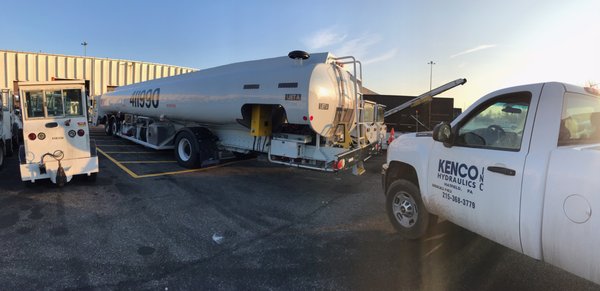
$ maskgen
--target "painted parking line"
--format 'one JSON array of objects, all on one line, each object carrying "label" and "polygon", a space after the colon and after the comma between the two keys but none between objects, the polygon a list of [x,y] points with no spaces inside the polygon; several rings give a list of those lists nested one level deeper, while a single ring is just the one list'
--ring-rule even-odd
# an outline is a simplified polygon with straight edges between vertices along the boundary
[{"label": "painted parking line", "polygon": [[[139,175],[134,172],[124,165],[124,163],[119,161],[114,158],[109,154],[111,152],[105,152],[99,148],[96,150],[103,155],[124,171],[132,177],[136,179],[141,178],[155,177],[159,176],[180,174],[205,171],[242,162],[248,160],[238,160],[217,165],[209,167],[203,168],[194,169],[190,169],[175,171],[155,173],[149,174]],[[144,153],[153,153],[151,152],[141,152]],[[124,153],[132,153],[130,152],[121,152]],[[148,163],[147,161],[143,163]]]},{"label": "painted parking line", "polygon": [[97,148],[97,151],[106,157],[110,160],[120,168],[132,177],[135,178],[139,178],[139,176],[130,170],[125,166],[99,148]]},{"label": "painted parking line", "polygon": [[97,146],[108,147],[129,147],[139,147],[139,145],[133,144],[97,144]]},{"label": "painted parking line", "polygon": [[160,163],[176,163],[178,162],[173,160],[171,161],[120,161],[120,163],[125,164],[143,164]]},{"label": "painted parking line", "polygon": [[150,151],[136,152],[118,151],[107,151],[104,153],[109,154],[158,154],[160,153]]}]

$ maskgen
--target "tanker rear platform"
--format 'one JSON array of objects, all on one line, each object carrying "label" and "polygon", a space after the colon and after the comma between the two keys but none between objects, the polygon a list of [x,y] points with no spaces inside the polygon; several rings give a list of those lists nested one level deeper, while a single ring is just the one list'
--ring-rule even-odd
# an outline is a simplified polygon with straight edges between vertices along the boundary
[{"label": "tanker rear platform", "polygon": [[182,169],[174,162],[172,151],[153,151],[114,137],[106,137],[99,127],[92,131],[100,150],[100,171],[95,184],[77,176],[62,189],[46,180],[32,185],[20,182],[17,157],[8,157],[0,181],[0,284],[6,290],[61,289],[247,290],[252,289],[303,290],[307,289],[432,290],[509,290],[533,289],[554,290],[595,290],[597,286],[544,263],[537,262],[445,221],[440,221],[424,239],[415,241],[400,240],[384,212],[384,198],[381,193],[380,168],[385,156],[374,157],[366,163],[366,174],[356,177],[348,171],[333,174],[281,166],[254,159],[239,161],[204,170]]}]

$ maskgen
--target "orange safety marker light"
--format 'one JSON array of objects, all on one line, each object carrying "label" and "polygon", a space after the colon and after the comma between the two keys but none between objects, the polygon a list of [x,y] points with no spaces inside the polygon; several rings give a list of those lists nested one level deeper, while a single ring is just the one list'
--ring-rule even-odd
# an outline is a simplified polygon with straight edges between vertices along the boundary
[{"label": "orange safety marker light", "polygon": [[390,145],[393,140],[394,140],[395,136],[395,132],[393,127],[390,132],[390,135],[387,142],[389,146],[389,143]]}]

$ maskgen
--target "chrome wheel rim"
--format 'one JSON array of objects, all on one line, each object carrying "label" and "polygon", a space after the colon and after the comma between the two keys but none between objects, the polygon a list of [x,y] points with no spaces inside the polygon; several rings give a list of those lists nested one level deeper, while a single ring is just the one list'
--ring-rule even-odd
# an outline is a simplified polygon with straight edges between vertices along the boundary
[{"label": "chrome wheel rim", "polygon": [[191,156],[191,144],[188,139],[184,138],[183,138],[179,141],[178,146],[178,154],[179,158],[183,161],[186,161],[190,160]]},{"label": "chrome wheel rim", "polygon": [[118,123],[114,122],[112,124],[112,134],[115,135],[117,134],[117,124]]},{"label": "chrome wheel rim", "polygon": [[418,210],[417,205],[413,197],[409,193],[405,192],[397,192],[394,196],[392,204],[392,209],[394,217],[398,223],[402,226],[406,228],[410,228],[416,224],[418,217]]}]

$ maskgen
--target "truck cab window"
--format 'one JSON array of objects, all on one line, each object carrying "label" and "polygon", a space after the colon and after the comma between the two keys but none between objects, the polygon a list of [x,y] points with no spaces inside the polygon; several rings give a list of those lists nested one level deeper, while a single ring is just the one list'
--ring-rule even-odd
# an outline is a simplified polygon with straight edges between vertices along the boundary
[{"label": "truck cab window", "polygon": [[379,106],[377,110],[377,122],[381,122],[382,123],[384,122],[385,108],[386,107],[380,106]]},{"label": "truck cab window", "polygon": [[27,118],[43,118],[44,116],[43,95],[43,91],[26,91],[25,94],[25,101],[27,108]]},{"label": "truck cab window", "polygon": [[364,105],[364,109],[362,110],[363,116],[363,122],[369,123],[373,123],[374,122],[375,114],[375,105],[371,103],[365,103]]},{"label": "truck cab window", "polygon": [[63,89],[63,94],[65,102],[65,110],[67,116],[78,116],[83,115],[82,109],[81,90],[77,89]]},{"label": "truck cab window", "polygon": [[60,90],[56,91],[46,91],[47,116],[50,117],[64,116],[64,112],[62,95]]},{"label": "truck cab window", "polygon": [[566,93],[564,97],[561,121],[559,129],[558,146],[577,145],[581,145],[595,143],[600,143],[600,98],[587,95],[571,93]]},{"label": "truck cab window", "polygon": [[530,102],[532,95],[528,92],[521,92],[502,96],[481,105],[473,111],[472,116],[465,122],[458,125],[457,135],[455,145],[460,146],[516,151],[520,150],[522,138]]}]

